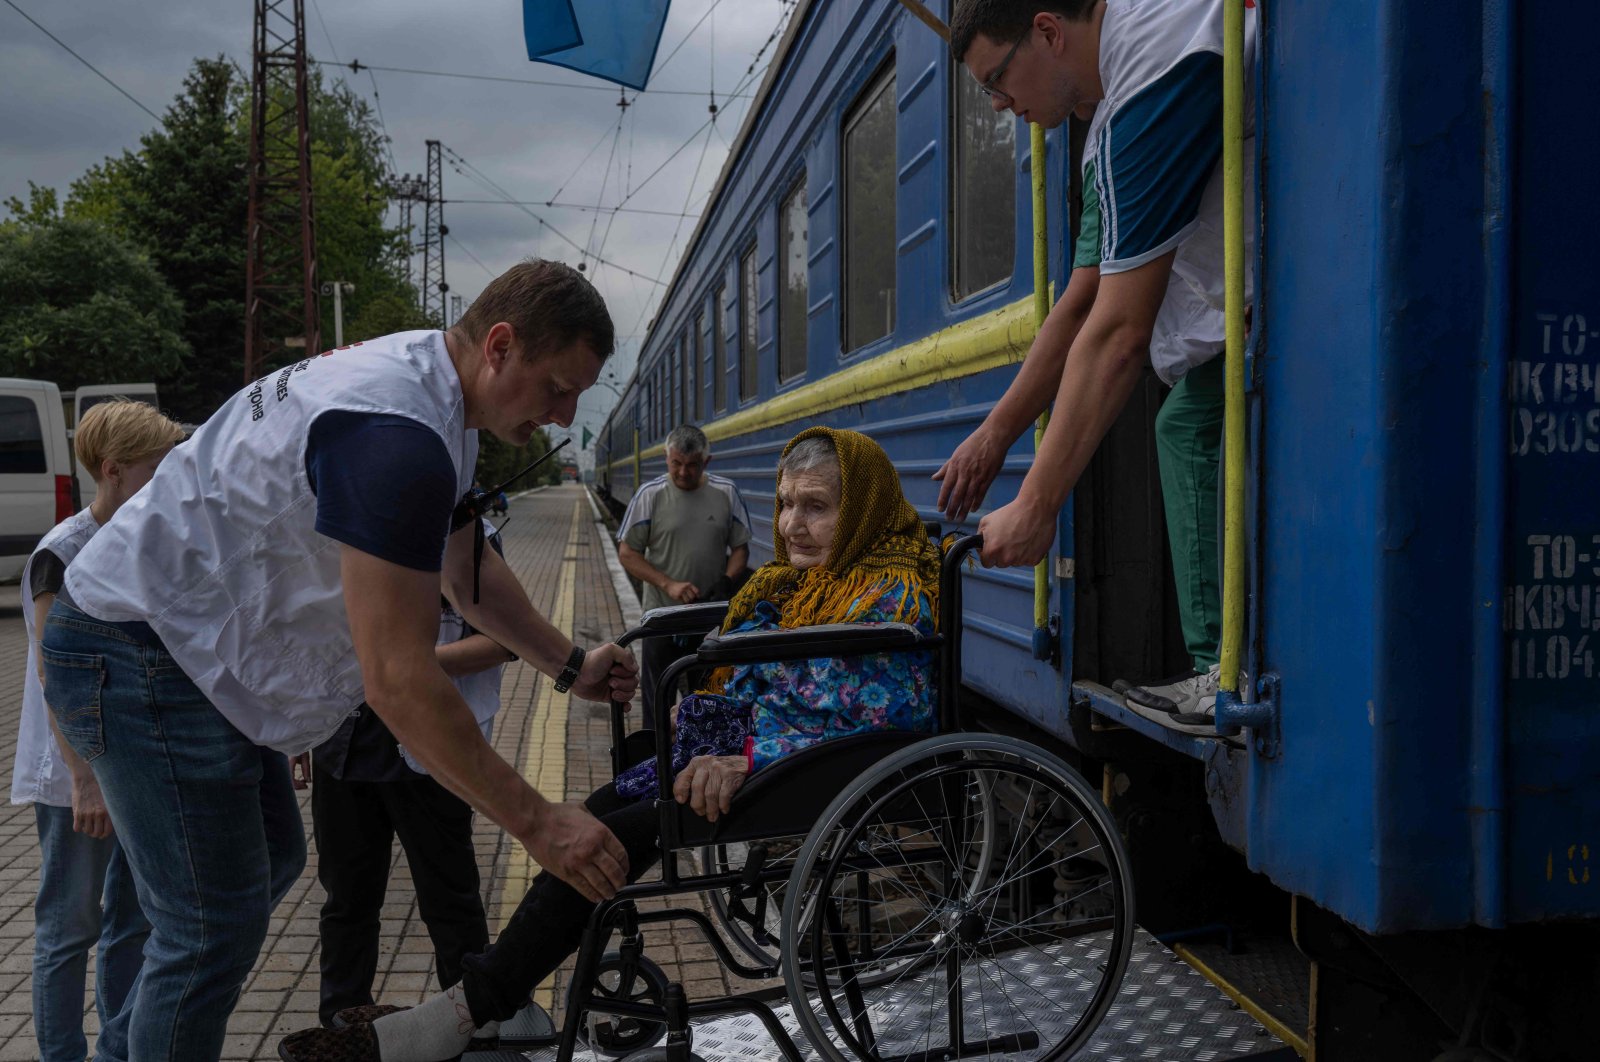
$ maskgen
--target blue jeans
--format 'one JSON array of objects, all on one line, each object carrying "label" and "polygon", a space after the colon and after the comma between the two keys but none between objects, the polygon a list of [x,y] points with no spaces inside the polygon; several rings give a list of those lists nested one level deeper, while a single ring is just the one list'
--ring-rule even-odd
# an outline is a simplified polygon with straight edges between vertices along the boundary
[{"label": "blue jeans", "polygon": [[122,1010],[142,963],[142,950],[150,928],[140,909],[131,873],[116,838],[95,839],[72,829],[72,808],[35,804],[41,855],[39,890],[35,906],[35,938],[32,995],[34,1025],[41,1062],[83,1062],[88,1053],[83,1027],[83,997],[89,950],[98,944],[95,991],[101,1029],[108,1030]]},{"label": "blue jeans", "polygon": [[97,1047],[96,1059],[106,1062],[217,1060],[243,983],[263,944],[272,908],[297,880],[305,864],[305,839],[285,757],[249,742],[206,700],[145,624],[101,622],[59,601],[52,608],[41,641],[49,703],[61,734],[93,768],[134,876],[141,905],[152,926],[143,964],[127,1005]]}]

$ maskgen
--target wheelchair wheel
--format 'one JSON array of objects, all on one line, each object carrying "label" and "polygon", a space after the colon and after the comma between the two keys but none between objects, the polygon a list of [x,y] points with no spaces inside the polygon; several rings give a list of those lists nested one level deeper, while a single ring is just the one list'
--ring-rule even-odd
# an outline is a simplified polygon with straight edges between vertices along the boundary
[{"label": "wheelchair wheel", "polygon": [[[603,1002],[596,1004],[580,1027],[579,1038],[596,1052],[611,1057],[626,1056],[657,1044],[665,1037],[667,1030],[664,1024],[636,1018],[605,1014]],[[642,956],[635,960],[631,977],[621,954],[613,950],[602,958],[596,972],[595,994],[602,999],[618,999],[659,1005],[665,999],[668,980],[665,974],[654,962]]]},{"label": "wheelchair wheel", "polygon": [[782,963],[788,993],[810,1044],[824,1059],[994,1056],[1055,1060],[1068,1058],[1086,1042],[1108,1010],[1127,966],[1133,934],[1133,898],[1122,841],[1096,793],[1061,759],[1031,744],[999,735],[952,734],[929,739],[887,758],[842,791],[815,826],[801,850],[787,888]]},{"label": "wheelchair wheel", "polygon": [[[808,925],[815,904],[802,904],[799,923],[785,921],[785,902],[790,880],[786,878],[746,888],[740,887],[708,893],[710,905],[728,940],[757,964],[778,969],[781,964],[781,944],[784,925]],[[970,846],[965,871],[968,891],[980,890],[992,867],[994,847],[998,842],[998,810],[988,775],[976,775],[968,798],[972,803],[971,823],[976,843]],[[704,846],[700,854],[701,868],[704,873],[732,873],[746,865],[756,844],[740,843]],[[767,866],[792,868],[805,838],[789,837],[761,841]],[[865,985],[891,979],[898,972],[890,966],[862,972],[861,979]],[[809,969],[801,975],[809,978]]]}]

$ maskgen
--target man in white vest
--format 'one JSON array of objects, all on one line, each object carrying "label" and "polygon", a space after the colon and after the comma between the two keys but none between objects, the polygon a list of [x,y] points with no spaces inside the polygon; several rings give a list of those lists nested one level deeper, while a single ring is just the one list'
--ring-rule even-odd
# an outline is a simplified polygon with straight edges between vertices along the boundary
[{"label": "man in white vest", "polygon": [[594,383],[615,337],[603,299],[579,273],[559,263],[529,260],[493,281],[452,329],[391,335],[286,366],[240,391],[164,462],[151,483],[75,558],[41,637],[49,700],[63,737],[89,762],[100,784],[153,928],[132,1004],[130,1058],[217,1060],[239,991],[266,935],[270,866],[258,795],[259,745],[295,755],[324,742],[363,699],[432,776],[517,838],[537,862],[593,899],[610,895],[625,882],[626,854],[614,836],[580,806],[547,802],[492,749],[435,656],[441,590],[470,624],[578,696],[600,701],[633,697],[637,669],[630,653],[609,643],[585,652],[536,612],[503,559],[475,547],[475,519],[451,534],[453,510],[472,482],[479,428],[520,446],[544,423],[570,424],[579,394]]}]

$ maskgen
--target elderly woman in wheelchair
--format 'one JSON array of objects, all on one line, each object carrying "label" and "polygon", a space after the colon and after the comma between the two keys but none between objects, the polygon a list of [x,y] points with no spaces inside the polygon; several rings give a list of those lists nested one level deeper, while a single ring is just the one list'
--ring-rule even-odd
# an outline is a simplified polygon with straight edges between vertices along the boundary
[{"label": "elderly woman in wheelchair", "polygon": [[[962,1057],[1020,1051],[1027,1057],[1062,1058],[1075,1051],[1109,1004],[1128,952],[1132,905],[1119,841],[1091,791],[1056,757],[1014,739],[931,733],[952,731],[959,669],[959,631],[935,632],[942,586],[960,607],[959,545],[946,560],[901,492],[897,471],[879,445],[860,433],[817,427],[799,433],[782,454],[777,477],[774,561],[756,572],[720,616],[720,632],[661,676],[663,692],[692,668],[711,673],[678,706],[670,741],[623,733],[623,705],[613,705],[616,777],[585,801],[628,852],[630,886],[598,906],[546,871],[538,876],[494,945],[465,961],[463,982],[414,1008],[368,1007],[341,1014],[343,1027],[291,1033],[278,1050],[290,1062],[426,1062],[454,1057],[494,1036],[581,943],[558,1057],[572,1057],[585,1013],[619,1017],[588,1032],[598,1050],[621,1055],[668,1035],[667,1046],[629,1057],[689,1060],[689,1015],[754,1013],[785,1057],[805,1056],[766,1003],[737,996],[692,1005],[641,954],[641,924],[680,919],[697,924],[726,966],[748,978],[773,977],[782,969],[806,1038],[823,1058]],[[1028,1017],[992,1028],[1040,957],[1088,983],[1044,1028]],[[707,629],[720,605],[657,610],[619,642]],[[705,890],[727,934],[751,964],[740,960],[698,909],[639,912],[637,898]],[[699,847],[703,873],[685,879],[675,859],[662,861],[661,881],[633,884],[667,852]],[[929,1030],[900,1052],[909,1005]],[[898,989],[899,1016],[877,1029],[873,1016]],[[999,956],[1005,949],[1031,951],[1013,970]],[[940,970],[956,992],[924,986]],[[621,951],[601,956],[614,931],[622,936]]]}]

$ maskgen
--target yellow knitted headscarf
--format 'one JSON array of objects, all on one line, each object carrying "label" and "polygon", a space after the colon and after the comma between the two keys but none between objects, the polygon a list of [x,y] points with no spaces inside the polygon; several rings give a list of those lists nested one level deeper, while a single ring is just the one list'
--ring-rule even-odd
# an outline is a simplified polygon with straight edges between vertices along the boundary
[{"label": "yellow knitted headscarf", "polygon": [[[919,515],[902,494],[898,472],[880,445],[861,433],[818,426],[801,432],[785,446],[784,457],[802,440],[822,436],[831,440],[838,459],[840,478],[840,512],[827,562],[805,570],[790,565],[786,543],[777,529],[781,503],[774,505],[774,561],[759,568],[731,602],[723,630],[730,630],[753,614],[759,601],[770,600],[779,606],[781,628],[850,621],[853,614],[880,597],[863,598],[872,589],[904,589],[903,604],[894,619],[911,623],[921,619],[920,597],[926,596],[936,616],[941,552],[928,536]],[[720,690],[725,675],[714,675],[711,686]]]}]

